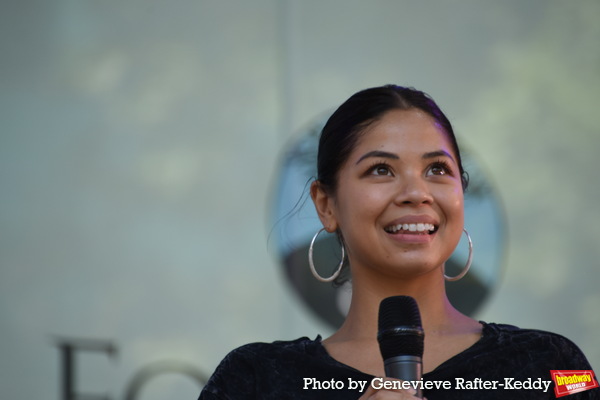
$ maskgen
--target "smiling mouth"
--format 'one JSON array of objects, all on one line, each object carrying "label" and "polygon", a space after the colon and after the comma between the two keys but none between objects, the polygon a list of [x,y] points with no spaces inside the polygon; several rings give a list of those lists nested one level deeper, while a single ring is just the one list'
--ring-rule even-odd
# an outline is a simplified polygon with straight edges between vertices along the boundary
[{"label": "smiling mouth", "polygon": [[389,226],[383,229],[387,232],[393,234],[399,233],[406,234],[432,234],[437,231],[437,227],[432,224],[426,223],[412,223],[410,224],[401,224]]}]

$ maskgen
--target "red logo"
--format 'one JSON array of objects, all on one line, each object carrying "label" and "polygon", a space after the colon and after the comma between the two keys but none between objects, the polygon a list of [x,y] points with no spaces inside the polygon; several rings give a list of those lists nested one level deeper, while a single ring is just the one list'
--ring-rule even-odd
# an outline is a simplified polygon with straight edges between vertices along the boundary
[{"label": "red logo", "polygon": [[555,394],[557,398],[568,395],[600,387],[596,379],[592,370],[551,370],[551,377],[555,384]]}]

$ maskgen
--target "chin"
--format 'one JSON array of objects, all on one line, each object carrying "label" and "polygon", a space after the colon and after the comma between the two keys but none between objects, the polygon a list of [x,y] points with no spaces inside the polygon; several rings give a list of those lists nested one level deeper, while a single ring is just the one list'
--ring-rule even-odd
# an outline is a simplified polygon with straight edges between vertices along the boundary
[{"label": "chin", "polygon": [[438,271],[438,270],[442,264],[439,260],[433,261],[424,261],[422,258],[418,260],[406,260],[396,264],[387,270],[393,272],[386,274],[401,279],[410,279],[424,277],[432,274]]}]

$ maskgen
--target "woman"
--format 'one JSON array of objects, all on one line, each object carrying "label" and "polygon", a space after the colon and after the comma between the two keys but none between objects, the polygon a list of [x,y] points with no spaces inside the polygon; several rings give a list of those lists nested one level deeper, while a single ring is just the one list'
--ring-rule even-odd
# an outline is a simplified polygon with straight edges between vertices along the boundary
[{"label": "woman", "polygon": [[[310,193],[324,230],[337,233],[346,255],[352,278],[352,297],[350,309],[341,328],[326,340],[302,338],[295,341],[249,344],[233,351],[224,359],[200,395],[200,399],[283,399],[287,398],[362,399],[416,399],[413,389],[389,389],[372,378],[385,376],[377,338],[378,305],[386,296],[411,295],[419,305],[425,336],[423,362],[424,381],[449,382],[450,387],[424,390],[427,399],[555,399],[549,370],[590,370],[590,366],[581,351],[567,339],[555,334],[475,321],[456,310],[446,297],[444,266],[464,233],[463,193],[468,183],[452,127],[437,105],[424,93],[413,89],[389,85],[358,92],[338,108],[326,123],[320,138],[316,181],[312,183]],[[572,399],[598,399],[598,388],[573,395]],[[526,389],[516,389],[513,382],[530,382]]]}]

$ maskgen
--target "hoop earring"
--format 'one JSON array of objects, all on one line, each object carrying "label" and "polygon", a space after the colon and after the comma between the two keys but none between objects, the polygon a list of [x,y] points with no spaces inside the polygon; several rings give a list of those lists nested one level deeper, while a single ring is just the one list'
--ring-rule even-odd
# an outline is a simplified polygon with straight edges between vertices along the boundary
[{"label": "hoop earring", "polygon": [[457,275],[453,277],[451,277],[447,276],[444,271],[444,277],[446,281],[452,282],[457,281],[461,279],[466,275],[470,268],[472,263],[473,253],[473,246],[471,238],[469,234],[466,229],[463,229],[464,234],[465,233],[468,240],[469,248],[469,255],[465,266],[461,272]]},{"label": "hoop earring", "polygon": [[344,261],[345,257],[345,251],[343,243],[341,245],[341,253],[342,251],[341,260],[337,269],[334,274],[327,278],[323,278],[323,277],[319,275],[315,268],[313,258],[313,250],[314,244],[317,238],[321,232],[325,230],[325,228],[321,228],[314,236],[312,240],[309,248],[308,257],[309,264],[312,275],[318,280],[322,282],[330,282],[336,279],[340,275]]}]

